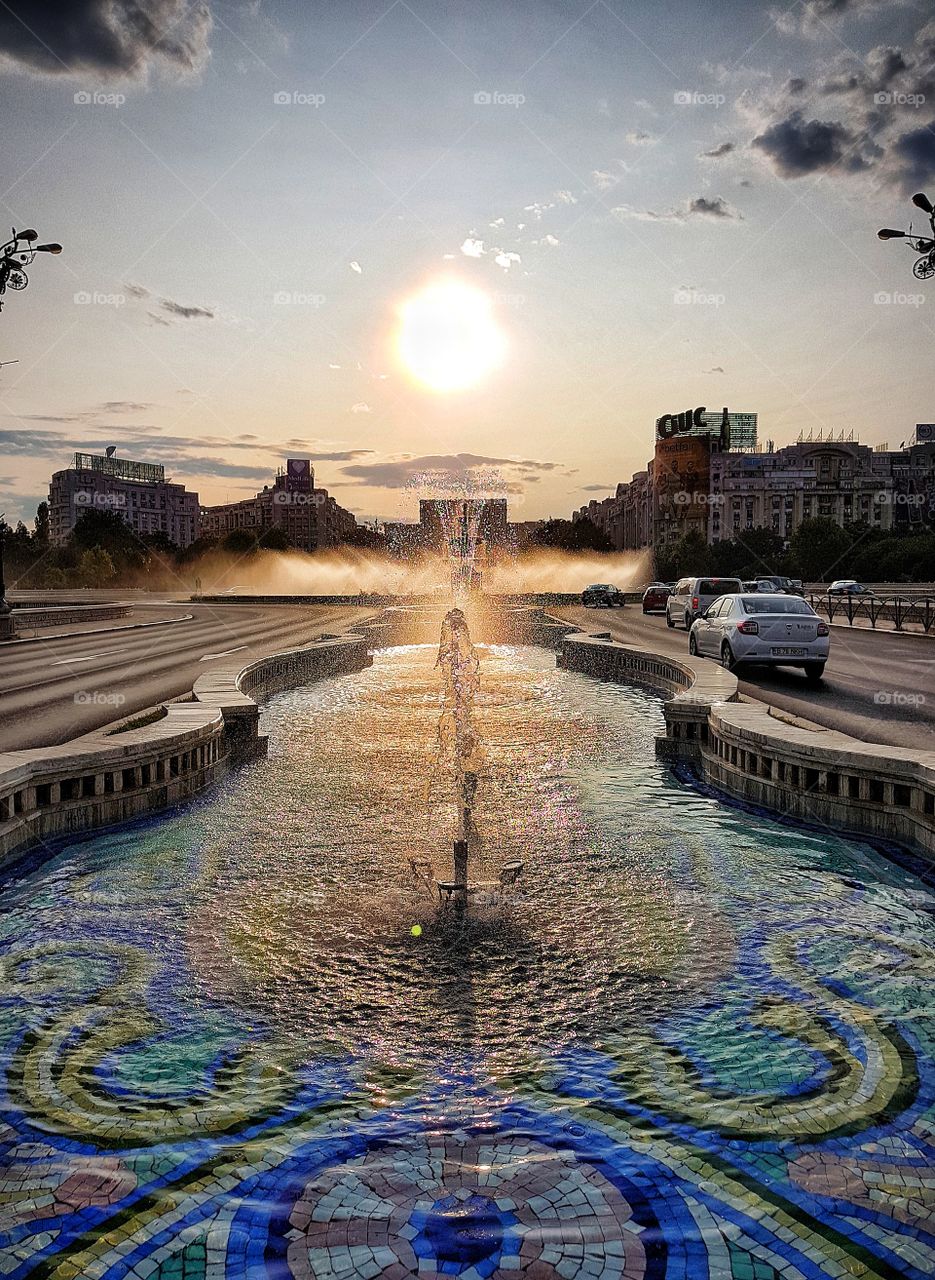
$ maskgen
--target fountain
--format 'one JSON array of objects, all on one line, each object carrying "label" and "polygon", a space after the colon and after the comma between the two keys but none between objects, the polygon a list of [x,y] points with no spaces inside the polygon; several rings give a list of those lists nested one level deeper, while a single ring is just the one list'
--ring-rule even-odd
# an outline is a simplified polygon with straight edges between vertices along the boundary
[{"label": "fountain", "polygon": [[[522,863],[512,863],[502,869],[499,881],[468,883],[468,863],[479,854],[480,838],[473,818],[483,760],[483,748],[474,717],[475,696],[480,688],[480,666],[463,609],[457,603],[444,615],[436,664],[442,674],[442,707],[437,730],[439,766],[451,780],[456,816],[452,879],[436,881],[439,898],[463,910],[470,895],[496,894],[505,886],[516,882],[522,872]],[[480,576],[476,567],[482,501],[452,498],[435,500],[445,537],[451,566],[451,590],[454,601],[463,602],[478,591]]]}]

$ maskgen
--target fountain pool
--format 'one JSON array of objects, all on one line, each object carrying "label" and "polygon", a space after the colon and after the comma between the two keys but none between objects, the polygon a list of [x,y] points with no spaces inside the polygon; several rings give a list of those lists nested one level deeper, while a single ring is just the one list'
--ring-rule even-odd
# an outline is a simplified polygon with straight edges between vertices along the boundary
[{"label": "fountain pool", "polygon": [[447,873],[459,818],[450,787],[437,785],[437,645],[381,649],[369,669],[275,696],[263,711],[271,751],[189,809],[45,852],[10,875],[2,891],[0,1276],[197,1279],[219,1277],[596,1276],[659,1280],[930,1276],[935,1270],[931,891],[865,845],[729,808],[679,782],[652,754],[662,712],[654,695],[556,670],[553,655],[531,647],[478,647],[482,676],[473,711],[485,751],[472,854],[485,878],[518,859],[526,875],[492,912],[440,912],[434,888],[412,881],[411,857]]}]

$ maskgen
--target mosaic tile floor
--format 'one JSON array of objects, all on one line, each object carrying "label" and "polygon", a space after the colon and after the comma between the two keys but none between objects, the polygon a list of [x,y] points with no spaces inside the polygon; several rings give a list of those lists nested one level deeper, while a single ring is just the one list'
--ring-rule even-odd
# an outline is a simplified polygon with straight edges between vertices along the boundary
[{"label": "mosaic tile floor", "polygon": [[467,926],[439,918],[407,880],[406,856],[431,857],[440,811],[426,824],[423,777],[432,736],[431,659],[421,650],[387,651],[368,672],[277,697],[266,712],[272,755],[187,812],[73,844],[23,867],[0,891],[0,1278],[215,1280],[230,1277],[612,1277],[633,1280],[921,1279],[935,1274],[935,1161],[932,894],[917,878],[862,845],[775,824],[687,789],[652,759],[659,707],[651,696],[554,671],[546,654],[502,649],[486,654],[483,719],[491,772],[482,798],[491,866],[521,856],[528,868],[521,896]]}]

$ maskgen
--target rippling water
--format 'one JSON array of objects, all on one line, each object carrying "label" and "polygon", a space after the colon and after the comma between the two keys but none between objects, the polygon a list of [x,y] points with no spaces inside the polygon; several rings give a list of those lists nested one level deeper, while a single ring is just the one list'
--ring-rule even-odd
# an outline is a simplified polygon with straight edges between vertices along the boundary
[{"label": "rippling water", "polygon": [[788,827],[722,805],[679,783],[652,753],[663,718],[654,695],[556,670],[553,655],[533,648],[484,647],[477,714],[487,757],[476,810],[483,845],[471,877],[495,884],[502,865],[520,859],[526,870],[515,891],[491,891],[465,915],[440,910],[435,889],[412,875],[409,859],[431,861],[438,878],[449,878],[455,815],[436,759],[438,688],[434,646],[381,650],[370,669],[276,696],[263,711],[271,752],[187,811],[87,840],[34,860],[1,894],[4,1178],[0,1198],[11,1232],[0,1241],[0,1275],[190,1277],[380,1275],[719,1277],[932,1275],[935,1271],[935,1172],[932,1167],[932,896],[923,884],[861,843]]}]

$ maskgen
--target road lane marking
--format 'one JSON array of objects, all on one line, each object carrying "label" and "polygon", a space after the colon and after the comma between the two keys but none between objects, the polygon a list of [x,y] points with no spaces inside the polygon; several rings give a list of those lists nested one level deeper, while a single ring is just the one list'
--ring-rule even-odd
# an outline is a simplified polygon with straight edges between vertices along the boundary
[{"label": "road lane marking", "polygon": [[214,653],[209,653],[202,656],[199,661],[203,662],[209,660],[226,656],[240,651],[249,647],[245,644],[226,651]]},{"label": "road lane marking", "polygon": [[94,654],[63,659],[54,661],[49,665],[70,665],[83,662],[91,661],[97,658],[107,656],[115,656],[109,651],[103,651]]}]

